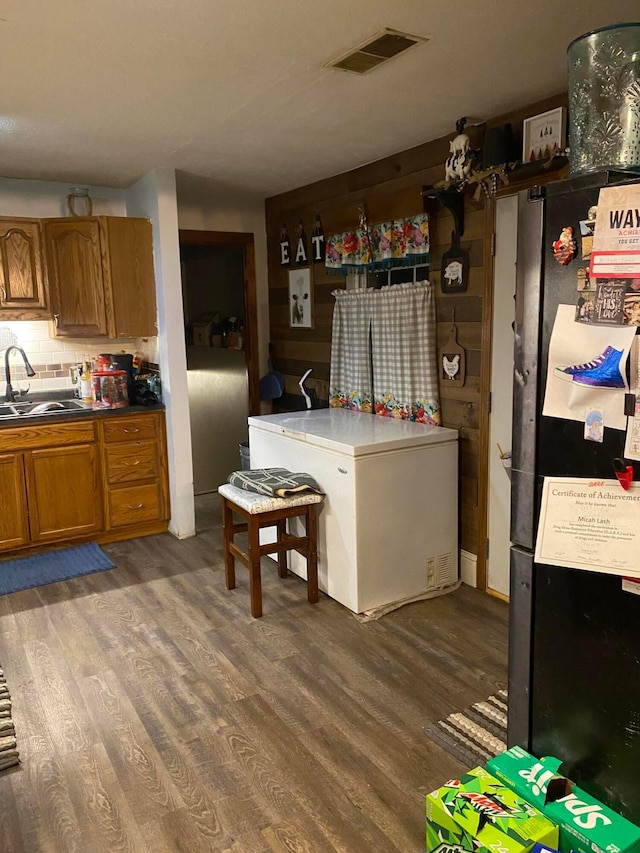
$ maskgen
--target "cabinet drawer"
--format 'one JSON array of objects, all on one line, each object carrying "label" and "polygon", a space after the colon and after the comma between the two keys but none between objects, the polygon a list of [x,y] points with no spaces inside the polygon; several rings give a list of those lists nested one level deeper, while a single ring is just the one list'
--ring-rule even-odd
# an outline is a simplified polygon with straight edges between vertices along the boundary
[{"label": "cabinet drawer", "polygon": [[154,415],[143,416],[132,417],[114,417],[111,419],[105,419],[103,426],[105,442],[138,441],[142,439],[151,439],[157,437],[157,420]]},{"label": "cabinet drawer", "polygon": [[91,443],[95,441],[95,422],[91,420],[77,420],[79,421],[51,424],[46,424],[31,426],[4,428],[0,429],[0,451],[60,446]]},{"label": "cabinet drawer", "polygon": [[110,523],[112,528],[131,525],[138,523],[163,519],[161,488],[159,484],[150,484],[109,490],[108,494]]},{"label": "cabinet drawer", "polygon": [[154,478],[158,477],[159,467],[155,441],[141,441],[135,442],[131,441],[106,446],[106,473],[108,485]]}]

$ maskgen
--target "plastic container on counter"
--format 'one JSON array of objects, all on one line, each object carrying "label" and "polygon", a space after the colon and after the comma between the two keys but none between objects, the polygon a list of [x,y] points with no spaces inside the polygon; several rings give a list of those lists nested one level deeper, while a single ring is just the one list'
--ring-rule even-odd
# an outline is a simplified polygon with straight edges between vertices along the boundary
[{"label": "plastic container on counter", "polygon": [[92,383],[93,409],[121,408],[128,406],[127,373],[123,370],[114,370],[110,371],[98,371],[91,374]]}]

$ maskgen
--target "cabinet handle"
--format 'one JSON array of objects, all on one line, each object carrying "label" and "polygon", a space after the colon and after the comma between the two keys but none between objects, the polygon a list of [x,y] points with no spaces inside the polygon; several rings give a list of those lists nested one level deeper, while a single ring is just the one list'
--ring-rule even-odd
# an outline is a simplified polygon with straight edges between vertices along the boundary
[{"label": "cabinet handle", "polygon": [[0,294],[2,302],[6,302],[6,289],[4,285],[0,285]]},{"label": "cabinet handle", "polygon": [[53,315],[54,319],[54,324],[57,329],[59,326],[59,314],[56,313]]},{"label": "cabinet handle", "polygon": [[140,464],[140,460],[136,460],[135,462],[125,462],[124,465],[126,467],[134,467]]},{"label": "cabinet handle", "polygon": [[134,510],[142,508],[143,508],[144,504],[141,503],[137,505],[128,505],[127,509]]},{"label": "cabinet handle", "polygon": [[137,433],[141,430],[138,428],[133,428],[131,429],[123,428],[123,432],[128,434],[129,433]]}]

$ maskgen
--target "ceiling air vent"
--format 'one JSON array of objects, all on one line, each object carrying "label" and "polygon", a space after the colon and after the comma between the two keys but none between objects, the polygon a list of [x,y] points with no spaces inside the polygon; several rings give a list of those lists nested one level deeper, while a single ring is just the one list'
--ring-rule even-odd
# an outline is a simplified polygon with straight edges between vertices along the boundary
[{"label": "ceiling air vent", "polygon": [[387,29],[370,38],[366,42],[351,50],[340,58],[329,63],[326,67],[331,67],[362,74],[366,73],[381,64],[414,46],[427,41],[428,39]]}]

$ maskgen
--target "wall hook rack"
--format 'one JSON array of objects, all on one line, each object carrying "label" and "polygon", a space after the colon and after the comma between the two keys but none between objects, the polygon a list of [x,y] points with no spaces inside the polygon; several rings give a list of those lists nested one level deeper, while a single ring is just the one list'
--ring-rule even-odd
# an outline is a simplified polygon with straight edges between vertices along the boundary
[{"label": "wall hook rack", "polygon": [[429,205],[429,200],[433,200],[450,211],[454,220],[454,230],[460,238],[464,233],[464,193],[459,189],[454,187],[444,188],[438,188],[431,186],[424,186],[422,190],[423,202],[425,208],[425,212],[435,212],[432,205]]}]

